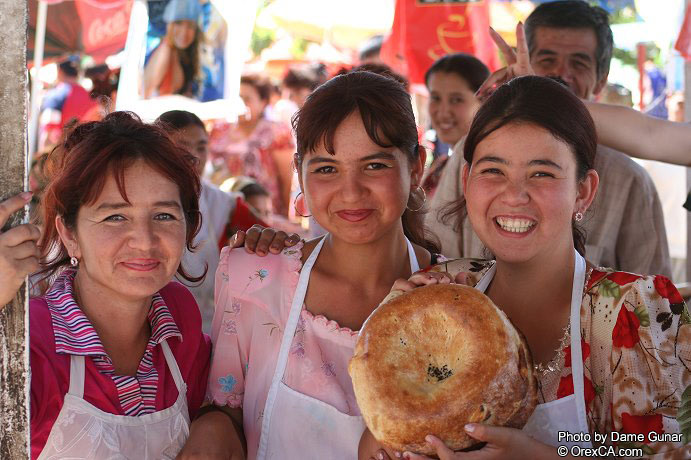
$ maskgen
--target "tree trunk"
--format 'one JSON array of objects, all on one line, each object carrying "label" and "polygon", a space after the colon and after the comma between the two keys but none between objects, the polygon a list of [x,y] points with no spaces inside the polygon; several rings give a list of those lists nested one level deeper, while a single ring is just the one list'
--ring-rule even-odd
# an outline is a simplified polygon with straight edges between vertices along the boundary
[{"label": "tree trunk", "polygon": [[[0,0],[0,28],[3,38],[2,52],[0,52],[0,201],[25,190],[27,112],[26,105],[26,54],[27,2],[14,0]],[[25,284],[13,301],[0,310],[0,459],[24,459],[29,457],[29,424],[28,323],[27,292]],[[24,212],[20,212],[8,222],[13,226],[25,220]]]}]

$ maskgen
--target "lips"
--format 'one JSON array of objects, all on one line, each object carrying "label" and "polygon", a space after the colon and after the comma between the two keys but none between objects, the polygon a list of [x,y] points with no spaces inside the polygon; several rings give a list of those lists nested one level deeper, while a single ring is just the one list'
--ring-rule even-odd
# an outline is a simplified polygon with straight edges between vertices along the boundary
[{"label": "lips", "polygon": [[355,210],[344,210],[336,212],[336,215],[345,220],[351,222],[358,222],[363,220],[370,216],[374,211],[371,209],[357,209]]},{"label": "lips", "polygon": [[159,260],[151,259],[136,259],[132,260],[129,260],[125,262],[122,262],[122,265],[131,270],[144,272],[151,271],[157,268],[160,264]]}]

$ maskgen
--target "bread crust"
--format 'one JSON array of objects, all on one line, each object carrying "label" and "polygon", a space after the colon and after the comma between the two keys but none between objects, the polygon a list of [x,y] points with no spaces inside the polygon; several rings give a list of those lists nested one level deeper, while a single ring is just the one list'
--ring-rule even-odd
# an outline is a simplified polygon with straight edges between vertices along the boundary
[{"label": "bread crust", "polygon": [[466,449],[477,442],[466,434],[463,428],[466,423],[477,422],[520,428],[526,423],[537,403],[537,389],[530,352],[522,335],[488,297],[476,289],[464,285],[446,284],[425,286],[398,296],[390,296],[370,316],[361,330],[349,368],[357,401],[364,419],[373,436],[387,448],[402,451],[407,450],[428,455],[434,454],[423,438],[430,433],[438,436],[453,450]]}]

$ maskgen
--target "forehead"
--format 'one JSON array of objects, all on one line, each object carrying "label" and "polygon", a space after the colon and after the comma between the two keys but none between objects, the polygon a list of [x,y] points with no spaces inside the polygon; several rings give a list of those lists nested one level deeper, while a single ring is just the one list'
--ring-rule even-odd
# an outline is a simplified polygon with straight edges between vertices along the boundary
[{"label": "forehead", "polygon": [[[180,190],[176,184],[149,165],[143,160],[139,160],[124,169],[122,186],[129,202],[134,206],[147,206],[158,201],[175,201],[180,202]],[[124,198],[118,185],[116,175],[112,169],[106,174],[103,189],[90,206],[96,206],[104,202],[122,202]]]},{"label": "forehead", "polygon": [[[402,156],[398,148],[394,147],[382,147],[369,137],[359,112],[355,111],[346,117],[335,129],[333,139],[333,146],[335,155],[331,155],[327,150],[323,141],[319,143],[318,147],[313,152],[309,152],[307,156],[313,156],[326,157],[338,161],[346,161],[350,159],[356,160],[363,157],[379,152],[385,152],[392,153],[397,152]],[[386,143],[386,139],[382,137],[382,141]]]},{"label": "forehead", "polygon": [[451,72],[439,71],[432,74],[428,79],[429,90],[435,92],[472,92],[466,80],[457,74]]},{"label": "forehead", "polygon": [[173,133],[173,138],[178,142],[189,142],[194,143],[207,140],[208,136],[205,131],[199,126],[194,124],[190,124],[178,130]]},{"label": "forehead", "polygon": [[513,123],[504,126],[492,132],[477,145],[473,157],[473,163],[487,156],[500,157],[512,163],[520,164],[529,162],[536,159],[549,159],[560,164],[576,162],[570,146],[553,135],[547,130],[534,124],[526,123]]},{"label": "forehead", "polygon": [[554,28],[541,26],[536,28],[533,38],[533,45],[531,51],[531,57],[535,57],[542,52],[547,51],[563,55],[580,54],[587,55],[591,60],[595,61],[596,57],[597,43],[597,38],[594,30],[590,28]]}]

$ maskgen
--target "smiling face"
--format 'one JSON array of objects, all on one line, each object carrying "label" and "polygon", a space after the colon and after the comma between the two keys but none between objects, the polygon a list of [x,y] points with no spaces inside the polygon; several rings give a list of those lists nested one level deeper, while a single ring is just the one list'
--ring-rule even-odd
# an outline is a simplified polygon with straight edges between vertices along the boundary
[{"label": "smiling face", "polygon": [[141,160],[137,161],[125,170],[124,181],[126,194],[131,204],[127,203],[121,195],[112,174],[108,176],[101,194],[94,203],[82,206],[78,212],[75,229],[67,229],[59,216],[56,222],[60,236],[70,255],[79,258],[79,267],[76,280],[80,291],[103,296],[113,299],[144,299],[163,288],[173,277],[179,265],[185,244],[186,232],[186,222],[180,199],[179,187]]},{"label": "smiling face", "polygon": [[395,147],[384,148],[378,145],[368,136],[358,112],[349,115],[335,130],[334,141],[335,155],[328,153],[323,145],[303,157],[300,172],[300,182],[310,211],[318,223],[334,236],[352,244],[365,244],[382,238],[401,228],[401,217],[406,208],[411,191],[419,184],[425,159],[424,150],[420,151],[419,157],[413,165],[401,150]]},{"label": "smiling face", "polygon": [[178,20],[169,24],[169,35],[171,38],[173,43],[177,49],[183,50],[189,47],[194,41],[197,29],[196,22],[191,20]]},{"label": "smiling face", "polygon": [[607,73],[598,79],[596,54],[597,50],[597,39],[595,31],[589,28],[554,28],[541,26],[536,28],[531,49],[530,61],[535,73],[540,76],[558,76],[564,80],[576,95],[582,99],[590,99],[604,88],[607,81]]},{"label": "smiling face", "polygon": [[497,129],[478,144],[474,152],[472,164],[464,169],[463,184],[469,218],[473,228],[487,248],[501,261],[516,263],[528,262],[546,255],[562,254],[573,250],[572,219],[576,212],[584,213],[594,198],[598,183],[597,173],[590,169],[583,181],[577,181],[577,163],[570,146],[552,135],[549,131],[532,124],[510,124]]},{"label": "smiling face", "polygon": [[480,106],[480,104],[473,91],[465,80],[455,73],[439,71],[429,76],[428,83],[430,98],[428,108],[433,126],[438,136],[443,142],[452,146],[456,144],[468,131],[474,115]]},{"label": "smiling face", "polygon": [[208,136],[205,130],[201,127],[195,124],[190,124],[172,133],[172,139],[181,147],[197,158],[198,162],[196,166],[196,171],[200,177],[204,169],[208,155]]}]

